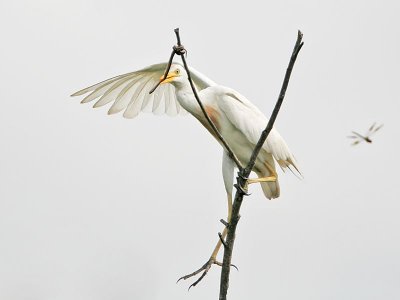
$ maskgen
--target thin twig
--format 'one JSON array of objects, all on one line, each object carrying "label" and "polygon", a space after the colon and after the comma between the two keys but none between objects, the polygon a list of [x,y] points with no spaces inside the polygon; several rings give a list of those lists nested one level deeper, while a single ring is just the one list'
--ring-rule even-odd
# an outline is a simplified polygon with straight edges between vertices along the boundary
[{"label": "thin twig", "polygon": [[[251,158],[247,166],[239,172],[239,176],[237,178],[237,186],[240,187],[245,186],[247,179],[251,172],[255,164],[255,161],[261,148],[273,127],[275,121],[278,114],[285,95],[293,67],[298,54],[304,43],[302,41],[303,34],[299,31],[298,33],[297,39],[285,76],[278,99],[265,130],[263,131],[257,144],[253,151]],[[245,194],[244,191],[238,188],[235,195],[232,210],[232,216],[229,223],[227,236],[225,242],[228,247],[224,247],[224,253],[220,284],[220,291],[219,300],[227,300],[227,293],[229,285],[229,279],[232,254],[235,238],[236,227],[240,218],[239,212]]]},{"label": "thin twig", "polygon": [[242,177],[248,177],[255,164],[256,159],[266,139],[273,127],[275,121],[280,109],[282,103],[284,99],[292,71],[295,62],[298,54],[302,47],[304,43],[302,41],[302,33],[298,30],[298,35],[296,43],[292,53],[292,55],[288,66],[286,72],[278,99],[270,118],[266,128],[262,133],[260,138],[256,146],[253,151],[252,155],[248,164],[245,170],[242,175]]},{"label": "thin twig", "polygon": [[226,227],[230,225],[225,221],[226,220],[221,219],[220,218],[220,222]]},{"label": "thin twig", "polygon": [[227,247],[227,245],[224,240],[222,235],[219,231],[218,234],[220,240],[224,247]]},{"label": "thin twig", "polygon": [[174,56],[176,53],[175,49],[174,48],[170,56],[167,66],[166,70],[165,70],[163,78],[150,90],[149,94],[152,94],[157,88],[161,83],[163,81],[166,79],[172,63]]},{"label": "thin twig", "polygon": [[[242,170],[243,168],[240,162],[225,140],[220,133],[213,122],[212,121],[206,111],[199,97],[196,89],[192,80],[190,71],[187,64],[185,56],[183,54],[179,54],[181,57],[185,69],[187,73],[188,79],[195,97],[205,117],[215,133],[220,141],[222,142],[225,148],[228,152],[230,157],[233,159],[239,170]],[[174,31],[176,35],[177,39],[177,43],[178,47],[182,47],[180,39],[179,30],[177,27]]]},{"label": "thin twig", "polygon": [[176,35],[177,41],[177,45],[173,47],[173,50],[170,57],[164,76],[160,81],[150,92],[150,95],[157,88],[162,81],[166,79],[168,73],[172,63],[173,58],[175,54],[181,56],[182,61],[188,77],[188,79],[194,95],[201,109],[204,116],[214,132],[217,137],[221,142],[224,146],[226,150],[231,158],[235,163],[240,171],[244,169],[239,160],[214,124],[207,113],[199,97],[191,76],[191,74],[185,58],[184,54],[186,54],[186,49],[182,46],[178,27],[174,31]]},{"label": "thin twig", "polygon": [[[222,220],[221,221],[228,229],[226,240],[222,241],[222,235],[219,235],[224,246],[224,256],[222,265],[220,287],[220,300],[226,300],[227,293],[229,282],[230,266],[237,267],[231,264],[232,253],[235,239],[236,228],[241,214],[239,214],[244,195],[248,196],[247,191],[241,187],[246,186],[247,180],[255,164],[256,159],[265,141],[273,127],[275,121],[278,114],[285,95],[293,67],[299,52],[303,45],[302,38],[302,33],[298,30],[298,36],[285,76],[277,102],[266,127],[262,133],[258,142],[254,149],[248,165],[244,168],[241,164],[212,121],[209,117],[198,95],[192,80],[190,72],[184,56],[186,50],[181,44],[179,32],[179,28],[174,30],[177,38],[177,45],[174,46],[166,69],[162,80],[152,89],[150,93],[154,91],[162,81],[166,79],[168,73],[172,63],[175,54],[180,55],[187,73],[189,82],[195,97],[204,115],[217,137],[221,141],[231,157],[239,169],[237,180],[235,186],[237,190],[235,196],[232,209],[232,216],[229,224]],[[189,287],[195,286],[207,273],[211,265],[209,265],[198,280]],[[203,267],[191,274],[179,279],[185,279],[185,277],[190,277],[204,270]],[[218,265],[222,264],[218,262],[212,262]]]}]

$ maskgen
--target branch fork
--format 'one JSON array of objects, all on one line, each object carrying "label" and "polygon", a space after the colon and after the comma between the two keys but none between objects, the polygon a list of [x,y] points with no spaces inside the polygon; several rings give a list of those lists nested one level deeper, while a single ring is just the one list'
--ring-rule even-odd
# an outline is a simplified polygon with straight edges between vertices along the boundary
[{"label": "branch fork", "polygon": [[226,227],[230,226],[228,225],[230,224],[225,221],[226,220],[220,219],[220,222]]},{"label": "branch fork", "polygon": [[236,227],[240,218],[239,212],[243,199],[244,193],[238,188],[245,184],[255,164],[256,159],[264,143],[273,127],[273,126],[278,114],[285,95],[286,91],[296,58],[304,43],[302,42],[303,35],[299,30],[298,32],[297,39],[286,72],[279,96],[267,125],[261,135],[259,140],[254,149],[249,162],[247,166],[239,171],[237,180],[238,182],[237,186],[238,191],[236,192],[232,208],[232,216],[228,229],[226,240],[228,247],[224,249],[223,265],[221,270],[220,291],[219,300],[226,300],[229,284],[230,266],[235,238]]},{"label": "branch fork", "polygon": [[202,274],[189,288],[196,286],[206,275],[213,264],[216,264],[222,267],[221,274],[219,300],[226,300],[229,283],[230,267],[238,268],[231,264],[232,253],[235,239],[236,228],[240,218],[240,209],[244,196],[249,196],[247,189],[247,180],[255,164],[256,159],[264,143],[273,127],[283,101],[292,71],[299,52],[304,44],[302,40],[303,34],[298,30],[297,39],[289,62],[279,96],[267,125],[260,137],[253,151],[247,166],[243,167],[238,159],[217,129],[205,110],[194,85],[191,76],[185,57],[187,51],[181,43],[179,32],[179,27],[174,30],[177,40],[177,45],[174,46],[163,78],[150,92],[151,94],[155,90],[162,81],[166,79],[168,73],[175,55],[181,56],[189,81],[195,97],[205,117],[220,141],[221,141],[229,155],[235,163],[239,170],[236,185],[235,183],[236,192],[232,208],[232,216],[229,223],[221,219],[220,221],[224,224],[228,231],[225,241],[222,237],[222,233],[218,233],[220,240],[224,247],[224,255],[222,264],[211,257],[201,268],[194,272],[178,279],[178,283],[181,279],[185,280],[202,272]]}]

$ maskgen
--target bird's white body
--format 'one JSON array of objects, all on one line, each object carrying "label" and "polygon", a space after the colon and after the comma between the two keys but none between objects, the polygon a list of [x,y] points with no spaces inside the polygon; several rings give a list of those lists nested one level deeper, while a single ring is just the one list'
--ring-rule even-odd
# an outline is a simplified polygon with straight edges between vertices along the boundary
[{"label": "bird's white body", "polygon": [[[268,119],[249,101],[244,97],[235,91],[229,88],[216,85],[204,89],[199,92],[199,96],[204,106],[206,111],[217,128],[239,160],[243,165],[247,165],[256,144],[262,132],[268,123]],[[273,156],[275,153],[275,159],[284,166],[293,163],[294,160],[286,144],[277,131],[273,128],[268,138],[259,154],[253,171],[260,177],[267,177],[273,175],[268,168],[268,166],[275,170],[275,166]],[[177,94],[177,98],[181,106],[199,120],[215,138],[213,130],[208,123],[195,98],[189,85],[176,85]],[[265,182],[261,183],[265,195],[268,199],[279,197],[279,184],[276,180],[275,182]],[[231,188],[233,184],[231,180],[234,174],[225,174],[224,179],[227,189]],[[219,139],[215,139],[223,146]],[[227,156],[224,160],[230,160]],[[228,155],[225,151],[223,156]]]},{"label": "bird's white body", "polygon": [[[157,64],[138,71],[118,76],[77,92],[73,96],[81,95],[92,92],[81,102],[85,103],[100,97],[94,106],[98,107],[113,101],[109,114],[124,111],[124,117],[133,118],[142,110],[150,109],[154,112],[162,110],[171,115],[188,112],[201,122],[215,138],[215,133],[205,118],[195,98],[182,66],[178,64],[172,64],[170,74],[165,82],[171,84],[162,84],[151,96],[148,91],[158,82],[163,73],[167,64]],[[242,164],[246,165],[257,142],[268,121],[264,114],[247,99],[232,89],[218,85],[194,69],[190,69],[195,84],[199,91],[199,96],[210,118]],[[275,169],[275,161],[283,168],[292,166],[298,171],[294,158],[285,142],[276,130],[272,129],[262,149],[259,154],[253,171],[260,177],[277,176]],[[228,198],[232,198],[232,193],[234,169],[234,163],[224,149],[223,164],[223,176]],[[275,181],[261,182],[265,196],[270,199],[279,197],[280,191],[277,177]]]}]

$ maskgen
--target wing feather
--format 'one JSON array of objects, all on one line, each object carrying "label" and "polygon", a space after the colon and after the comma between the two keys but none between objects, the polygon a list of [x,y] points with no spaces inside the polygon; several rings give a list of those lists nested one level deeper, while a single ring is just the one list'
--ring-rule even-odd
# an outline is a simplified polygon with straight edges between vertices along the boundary
[{"label": "wing feather", "polygon": [[132,118],[136,117],[139,113],[143,103],[145,97],[144,93],[146,92],[146,87],[150,90],[152,86],[153,82],[152,78],[150,78],[146,77],[139,81],[141,83],[137,90],[136,90],[134,95],[132,96],[131,100],[126,109],[123,115],[126,118]]},{"label": "wing feather", "polygon": [[103,106],[116,99],[120,93],[132,80],[133,79],[129,77],[119,80],[110,87],[100,98],[93,106],[95,108]]},{"label": "wing feather", "polygon": [[80,102],[83,103],[87,103],[92,101],[104,94],[113,84],[116,80],[117,82],[122,80],[124,79],[119,78],[114,80],[113,80],[101,85],[96,88],[87,96]]},{"label": "wing feather", "polygon": [[119,94],[110,108],[108,112],[108,114],[114,114],[126,109],[132,97],[136,90],[139,86],[139,82],[142,77],[143,76],[140,76],[136,77],[127,85],[124,88]]},{"label": "wing feather", "polygon": [[166,102],[165,113],[169,116],[173,116],[177,115],[176,104],[177,103],[175,95],[175,88],[171,85],[170,85],[167,87],[168,91],[168,99]]},{"label": "wing feather", "polygon": [[[98,99],[93,107],[100,107],[110,103],[112,104],[108,111],[109,115],[124,111],[123,116],[127,118],[133,118],[137,116],[140,111],[151,111],[156,114],[164,113],[170,116],[179,114],[183,115],[187,112],[182,108],[177,100],[174,87],[169,84],[159,86],[153,94],[149,94],[150,89],[157,83],[160,77],[164,74],[167,63],[162,63],[153,65],[140,70],[113,77],[83,89],[70,96],[81,96],[87,94],[80,103],[87,103],[92,101]],[[196,86],[200,90],[217,84],[193,68],[190,68],[193,80]]]},{"label": "wing feather", "polygon": [[[155,97],[153,103],[152,112],[155,114],[159,114],[161,113],[159,108],[161,103],[164,103],[164,98],[165,86],[160,86],[156,89],[155,93]],[[162,109],[161,110],[162,112]]]},{"label": "wing feather", "polygon": [[98,83],[83,89],[76,92],[71,95],[73,97],[82,95],[99,88],[117,80],[123,77],[131,75],[135,73],[136,72],[132,72],[128,73],[120,75],[110,78]]}]

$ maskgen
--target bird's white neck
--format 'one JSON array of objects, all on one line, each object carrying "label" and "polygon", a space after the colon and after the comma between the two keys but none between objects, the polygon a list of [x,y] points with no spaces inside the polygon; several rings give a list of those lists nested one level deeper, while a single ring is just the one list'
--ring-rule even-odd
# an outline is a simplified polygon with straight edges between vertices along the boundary
[{"label": "bird's white neck", "polygon": [[196,100],[190,85],[189,83],[185,84],[181,84],[175,85],[177,98],[178,101],[182,107],[197,118],[198,118],[201,112],[199,105]]},{"label": "bird's white neck", "polygon": [[[191,114],[216,138],[219,143],[220,141],[215,134],[214,130],[205,116],[197,101],[189,83],[186,85],[182,84],[176,85],[175,84],[176,90],[177,99],[181,106]],[[205,94],[203,89],[203,91],[198,92],[200,99],[207,114],[218,130],[220,130],[219,125],[218,118],[219,114],[211,104],[210,106],[209,100],[205,97],[201,97]]]}]

